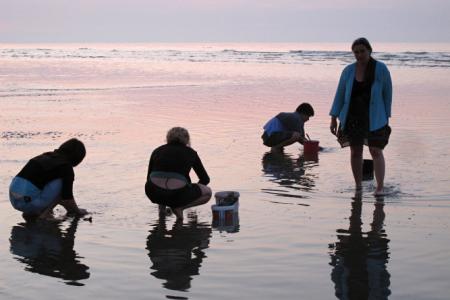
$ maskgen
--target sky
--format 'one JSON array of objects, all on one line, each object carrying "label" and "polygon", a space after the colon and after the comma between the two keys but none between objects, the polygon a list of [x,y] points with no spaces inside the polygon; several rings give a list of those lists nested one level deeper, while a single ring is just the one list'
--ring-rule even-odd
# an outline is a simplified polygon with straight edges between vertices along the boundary
[{"label": "sky", "polygon": [[450,42],[450,0],[379,0],[375,1],[357,0],[0,0],[0,43],[91,42],[283,42],[347,42],[361,36],[380,42]]}]

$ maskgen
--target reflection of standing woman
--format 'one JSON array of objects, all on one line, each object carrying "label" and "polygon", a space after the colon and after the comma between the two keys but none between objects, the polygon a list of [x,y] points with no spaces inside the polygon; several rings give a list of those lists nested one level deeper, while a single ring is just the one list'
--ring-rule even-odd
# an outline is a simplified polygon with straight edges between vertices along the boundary
[{"label": "reflection of standing woman", "polygon": [[[375,195],[383,194],[385,170],[385,162],[382,149],[387,145],[391,130],[388,125],[388,121],[391,115],[392,91],[392,86],[390,74],[385,64],[375,60],[371,57],[372,47],[366,38],[357,38],[352,45],[352,50],[357,62],[347,66],[342,72],[337,90],[330,113],[331,117],[330,129],[333,134],[337,135],[342,147],[350,145],[351,153],[351,166],[357,190],[361,188],[362,176],[363,144],[368,146],[374,162],[374,168],[377,185]],[[338,130],[336,118],[339,118],[340,125]]]},{"label": "reflection of standing woman", "polygon": [[338,299],[388,299],[391,293],[390,286],[390,274],[387,267],[389,262],[389,241],[384,226],[385,215],[383,198],[379,197],[375,203],[375,208],[373,212],[373,221],[371,224],[371,230],[367,232],[362,231],[363,221],[361,217],[363,203],[360,193],[355,193],[354,201],[351,204],[351,214],[349,218],[350,223],[348,229],[337,229],[337,235],[338,241],[332,244],[330,256],[332,269],[331,278],[335,285],[335,294]]}]

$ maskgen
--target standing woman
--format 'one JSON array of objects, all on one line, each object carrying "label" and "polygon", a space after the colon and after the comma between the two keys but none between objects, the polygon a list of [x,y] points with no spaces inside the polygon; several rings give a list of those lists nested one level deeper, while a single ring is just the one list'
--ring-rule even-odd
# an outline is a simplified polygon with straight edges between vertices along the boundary
[{"label": "standing woman", "polygon": [[[209,201],[212,195],[212,190],[206,185],[211,181],[196,151],[190,147],[190,139],[188,131],[184,128],[180,127],[174,127],[168,131],[166,138],[167,143],[159,147],[153,151],[150,158],[145,188],[145,192],[147,196],[152,202],[160,205],[160,213],[165,212],[165,206],[170,207],[179,221],[183,219],[183,210],[187,208],[203,204]],[[200,181],[196,184],[192,184],[189,175],[191,169],[193,169]]]},{"label": "standing woman", "polygon": [[[342,147],[350,146],[351,158],[351,166],[357,190],[361,189],[363,170],[363,145],[367,145],[374,162],[374,168],[377,184],[375,196],[384,194],[385,162],[382,149],[387,145],[391,130],[388,124],[391,116],[392,92],[392,84],[390,74],[385,64],[372,58],[372,47],[366,38],[358,38],[353,43],[351,48],[357,62],[348,65],[342,72],[336,93],[330,113],[331,118],[330,129],[333,134],[337,136]],[[338,128],[337,117],[341,123]]]}]

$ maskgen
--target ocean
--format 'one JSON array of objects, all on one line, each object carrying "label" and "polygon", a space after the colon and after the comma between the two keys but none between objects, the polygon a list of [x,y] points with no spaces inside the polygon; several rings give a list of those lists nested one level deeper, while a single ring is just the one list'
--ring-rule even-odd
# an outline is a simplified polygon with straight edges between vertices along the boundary
[{"label": "ocean", "polygon": [[[356,201],[348,147],[342,149],[329,131],[329,112],[341,71],[354,60],[348,44],[4,44],[0,45],[0,164],[0,299],[84,298],[146,299],[448,299],[450,207],[449,167],[450,99],[450,44],[393,44],[373,43],[374,58],[386,63],[391,73],[394,91],[391,125],[393,132],[385,150],[387,195],[382,199],[373,198],[374,181],[364,181],[362,199]],[[148,161],[151,151],[163,143],[167,130],[175,126],[186,127],[210,177],[213,192],[231,190],[240,192],[239,214],[226,224],[214,222],[211,210],[214,198],[208,204],[187,210],[183,224],[176,223],[173,216],[159,218],[157,207],[146,198],[144,191]],[[56,148],[72,136],[81,139],[87,146],[87,157],[75,170],[74,194],[79,205],[91,212],[90,218],[66,218],[62,207],[55,210],[60,222],[27,225],[9,203],[8,188],[11,180],[31,157]],[[305,158],[301,144],[287,147],[283,154],[275,155],[261,143],[262,125],[279,111],[292,111],[302,102],[312,103],[316,114],[305,126],[307,133],[323,147],[316,161]],[[363,157],[371,158],[366,148]]]}]

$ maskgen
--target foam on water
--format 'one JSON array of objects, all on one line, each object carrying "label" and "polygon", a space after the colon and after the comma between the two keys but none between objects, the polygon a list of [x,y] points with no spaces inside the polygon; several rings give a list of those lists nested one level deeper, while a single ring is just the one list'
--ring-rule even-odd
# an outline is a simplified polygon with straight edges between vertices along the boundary
[{"label": "foam on water", "polygon": [[[91,60],[133,60],[154,61],[203,62],[201,63],[213,62],[279,64],[337,64],[342,65],[350,62],[354,59],[351,51],[331,50],[310,50],[308,45],[306,49],[296,48],[303,46],[294,44],[288,46],[284,45],[281,52],[277,46],[271,47],[267,44],[261,45],[265,51],[239,49],[240,45],[233,49],[224,48],[219,45],[212,49],[204,46],[194,44],[189,47],[184,47],[169,45],[160,45],[144,44],[136,49],[124,46],[118,49],[111,46],[102,45],[97,47],[81,48],[74,47],[70,50],[66,47],[38,48],[25,48],[18,46],[8,47],[4,45],[0,50],[0,58],[7,59],[59,59],[68,60],[72,59]],[[378,51],[374,53],[374,57],[394,66],[437,68],[450,68],[450,50],[444,51],[438,48],[438,50],[430,51],[400,51],[396,49],[389,51]],[[334,48],[341,48],[339,44]],[[409,47],[405,44],[404,48]]]}]

